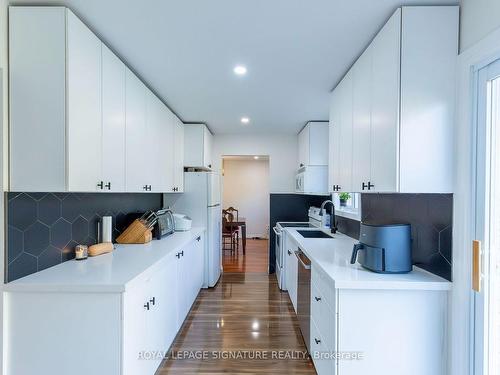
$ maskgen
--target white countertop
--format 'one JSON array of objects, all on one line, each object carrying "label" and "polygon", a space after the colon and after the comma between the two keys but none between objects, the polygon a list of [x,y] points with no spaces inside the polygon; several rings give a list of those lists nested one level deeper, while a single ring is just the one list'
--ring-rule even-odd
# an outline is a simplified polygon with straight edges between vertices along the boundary
[{"label": "white countertop", "polygon": [[314,265],[322,269],[334,282],[335,288],[344,289],[381,289],[430,290],[450,290],[452,285],[451,282],[415,266],[411,272],[406,274],[383,274],[372,272],[363,268],[357,263],[353,265],[350,262],[353,245],[359,241],[340,233],[334,234],[332,239],[324,239],[304,238],[296,230],[310,230],[315,228],[284,228],[285,231],[297,242],[301,249],[308,257]]},{"label": "white countertop", "polygon": [[154,240],[146,244],[122,245],[116,243],[114,252],[78,261],[71,260],[27,276],[4,285],[3,290],[7,292],[117,292],[123,292],[131,286],[135,278],[154,266],[170,253],[178,251],[195,238],[204,232],[205,228],[197,227],[185,232],[177,232],[160,240]]}]

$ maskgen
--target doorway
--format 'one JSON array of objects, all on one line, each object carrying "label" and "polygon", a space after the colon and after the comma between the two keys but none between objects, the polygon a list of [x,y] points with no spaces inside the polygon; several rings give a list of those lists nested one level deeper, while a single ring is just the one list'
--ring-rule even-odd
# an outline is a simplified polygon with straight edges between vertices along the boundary
[{"label": "doorway", "polygon": [[222,158],[222,205],[227,223],[223,223],[222,262],[224,273],[268,273],[269,219],[269,157],[265,155],[229,155]]},{"label": "doorway", "polygon": [[474,309],[473,328],[474,336],[473,365],[474,375],[500,375],[500,59],[477,71],[476,81],[477,87],[476,113],[477,125],[476,129],[475,176],[476,199],[475,204],[475,239],[473,249],[473,271],[472,278]]}]

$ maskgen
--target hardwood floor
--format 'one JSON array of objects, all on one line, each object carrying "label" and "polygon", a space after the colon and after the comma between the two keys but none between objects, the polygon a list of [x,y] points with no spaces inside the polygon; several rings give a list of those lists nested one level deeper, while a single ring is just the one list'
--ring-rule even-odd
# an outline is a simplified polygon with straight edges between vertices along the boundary
[{"label": "hardwood floor", "polygon": [[[241,374],[315,374],[314,366],[307,356],[305,347],[293,309],[287,293],[279,290],[275,276],[262,273],[241,273],[224,273],[215,288],[202,290],[194,304],[191,311],[172,346],[171,359],[165,361],[157,371],[157,375],[175,374],[214,374],[218,373]],[[192,358],[196,354],[200,358]]]},{"label": "hardwood floor", "polygon": [[222,261],[224,272],[233,273],[247,272],[268,273],[268,240],[266,239],[259,240],[251,239],[247,239],[246,246],[246,254],[243,255],[240,241],[239,251],[234,254],[227,250],[223,250]]}]

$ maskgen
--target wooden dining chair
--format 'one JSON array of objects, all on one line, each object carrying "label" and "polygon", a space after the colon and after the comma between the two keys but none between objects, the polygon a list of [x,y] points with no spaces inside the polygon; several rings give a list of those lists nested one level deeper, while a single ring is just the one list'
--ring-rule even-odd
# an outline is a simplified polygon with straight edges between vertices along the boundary
[{"label": "wooden dining chair", "polygon": [[[236,221],[239,221],[239,210],[235,208],[232,206],[231,206],[225,210],[227,212],[232,214],[233,216],[233,220],[234,222],[234,217],[236,217]],[[239,226],[236,226],[235,228],[236,232],[237,250],[239,249],[239,244],[240,230]]]},{"label": "wooden dining chair", "polygon": [[[234,220],[234,215],[226,210],[223,210],[222,213],[222,250],[230,250],[233,254],[237,249],[238,245],[237,238],[238,228],[231,224]],[[226,246],[229,245],[229,247]]]}]

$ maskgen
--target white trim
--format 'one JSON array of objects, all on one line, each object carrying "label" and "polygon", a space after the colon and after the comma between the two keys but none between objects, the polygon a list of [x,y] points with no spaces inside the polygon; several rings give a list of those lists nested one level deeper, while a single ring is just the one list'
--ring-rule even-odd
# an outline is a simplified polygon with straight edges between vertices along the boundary
[{"label": "white trim", "polygon": [[470,248],[474,233],[474,193],[473,186],[474,178],[472,164],[474,150],[473,145],[473,82],[473,72],[500,56],[500,28],[464,52],[458,57],[457,76],[455,151],[455,179],[453,230],[453,287],[450,298],[450,314],[449,318],[450,330],[450,367],[448,373],[455,375],[472,375],[471,324],[473,316],[470,284],[470,273],[471,267]]}]

